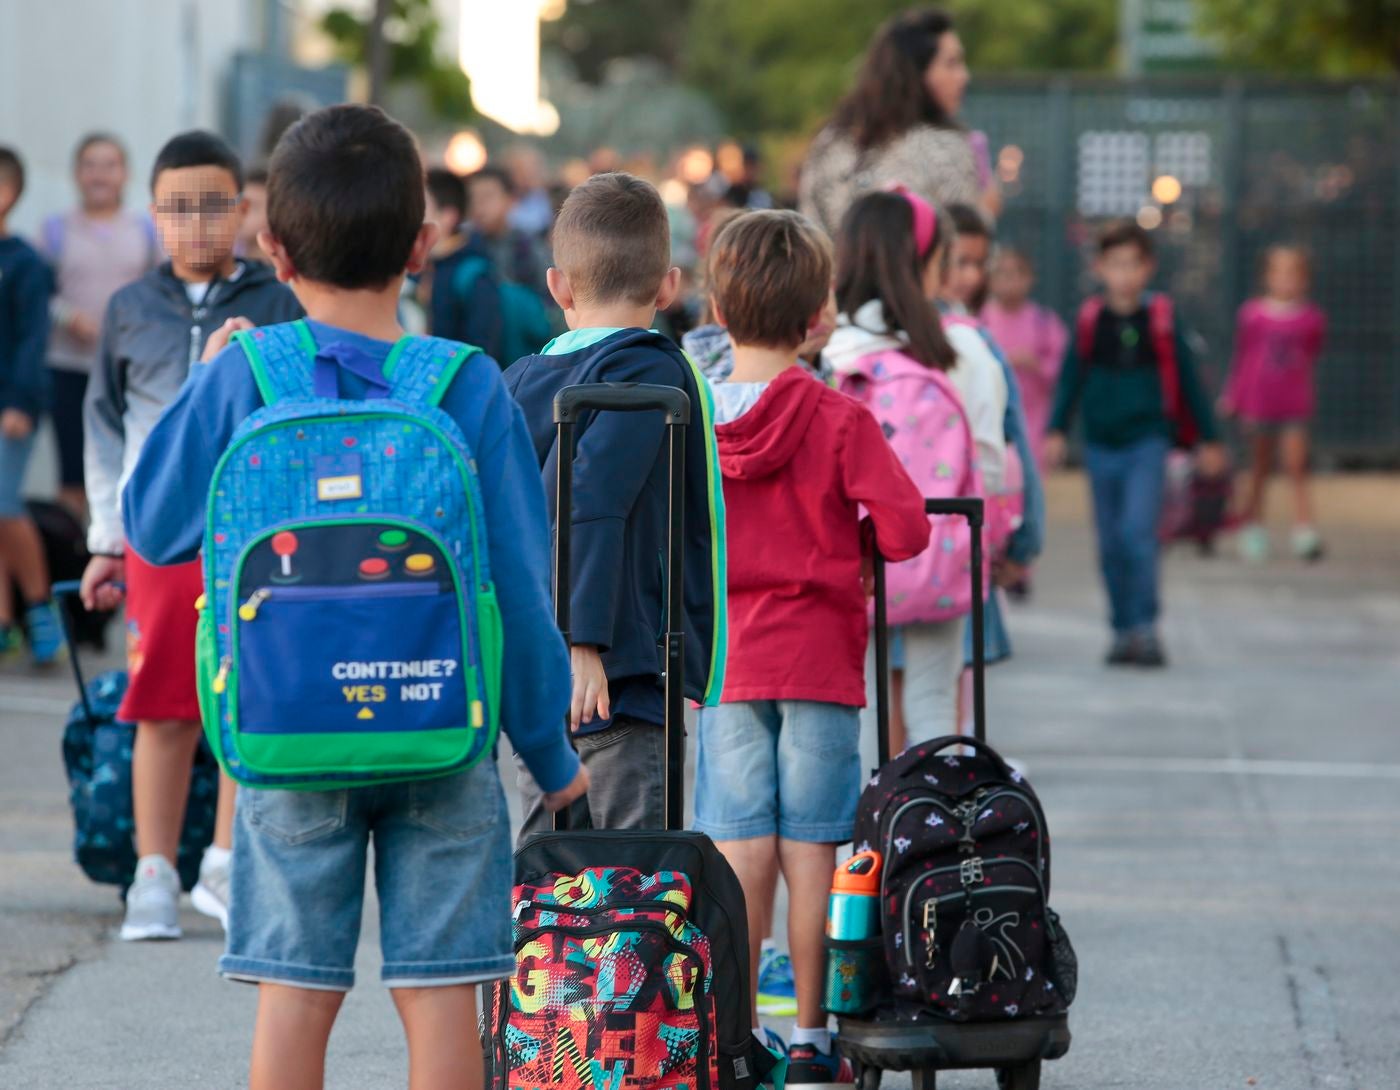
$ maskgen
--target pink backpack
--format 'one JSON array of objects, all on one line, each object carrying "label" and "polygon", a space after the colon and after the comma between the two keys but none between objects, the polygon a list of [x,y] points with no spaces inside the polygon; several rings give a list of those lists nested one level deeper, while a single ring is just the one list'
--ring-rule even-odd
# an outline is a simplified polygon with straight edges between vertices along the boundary
[{"label": "pink backpack", "polygon": [[[872,412],[907,472],[926,498],[983,496],[983,489],[970,426],[955,388],[943,373],[922,365],[898,351],[886,350],[862,357],[840,381],[840,389],[866,406]],[[962,519],[931,517],[932,535],[928,549],[914,559],[889,567],[887,577],[888,616],[890,624],[945,621],[965,615],[971,610],[971,544],[969,527]]]}]

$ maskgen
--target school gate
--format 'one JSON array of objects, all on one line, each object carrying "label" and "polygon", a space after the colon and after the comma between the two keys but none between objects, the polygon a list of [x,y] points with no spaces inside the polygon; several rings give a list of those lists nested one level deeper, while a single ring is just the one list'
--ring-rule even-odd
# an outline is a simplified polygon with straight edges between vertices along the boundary
[{"label": "school gate", "polygon": [[1028,250],[1037,265],[1039,297],[1068,319],[1092,283],[1088,268],[1097,227],[1108,218],[1131,216],[1154,231],[1161,267],[1160,283],[1176,297],[1180,311],[1205,344],[1206,378],[1218,390],[1228,364],[1236,307],[1257,289],[1259,256],[1274,241],[1301,242],[1314,256],[1314,296],[1330,317],[1329,343],[1320,368],[1316,444],[1323,464],[1392,465],[1400,462],[1400,81],[1286,82],[1219,77],[1125,80],[1094,77],[982,77],[972,87],[965,113],[971,127],[985,131],[1007,200],[999,228],[1003,241]]}]

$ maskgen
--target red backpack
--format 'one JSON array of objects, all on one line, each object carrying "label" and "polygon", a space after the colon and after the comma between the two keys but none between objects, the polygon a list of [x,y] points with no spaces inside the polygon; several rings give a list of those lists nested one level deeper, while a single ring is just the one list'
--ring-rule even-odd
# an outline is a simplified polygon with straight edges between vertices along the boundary
[{"label": "red backpack", "polygon": [[[1170,297],[1163,293],[1153,293],[1148,300],[1149,335],[1157,357],[1164,409],[1173,426],[1173,442],[1180,447],[1194,447],[1199,434],[1197,425],[1182,397],[1179,364],[1176,349],[1174,308]],[[1076,351],[1081,361],[1087,364],[1092,353],[1095,330],[1106,301],[1101,295],[1094,295],[1085,301],[1079,310],[1076,321]]]}]

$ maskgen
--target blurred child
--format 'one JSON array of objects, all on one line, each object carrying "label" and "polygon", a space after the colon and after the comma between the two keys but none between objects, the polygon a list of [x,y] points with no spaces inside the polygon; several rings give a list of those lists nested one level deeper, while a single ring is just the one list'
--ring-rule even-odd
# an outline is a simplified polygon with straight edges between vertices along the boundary
[{"label": "blurred child", "polygon": [[1199,446],[1198,465],[1205,477],[1224,472],[1225,454],[1219,443],[1210,404],[1168,296],[1146,291],[1156,271],[1152,235],[1131,220],[1109,225],[1100,236],[1094,270],[1104,292],[1085,302],[1060,375],[1046,446],[1047,463],[1057,466],[1064,459],[1067,432],[1077,408],[1082,408],[1086,463],[1092,488],[1101,572],[1108,595],[1113,638],[1106,660],[1109,665],[1166,666],[1166,656],[1158,634],[1158,526],[1161,512],[1167,454],[1172,445]]},{"label": "blurred child", "polygon": [[[100,352],[85,406],[87,484],[91,510],[88,544],[93,555],[82,579],[84,603],[90,608],[113,609],[126,597],[129,684],[118,716],[137,725],[132,762],[133,807],[138,863],[120,936],[125,941],[179,938],[179,880],[174,868],[193,761],[201,734],[195,679],[196,600],[204,589],[198,558],[171,567],[157,566],[125,546],[120,498],[145,443],[167,405],[176,399],[211,334],[227,319],[239,315],[258,325],[288,320],[302,313],[293,294],[277,282],[269,266],[235,257],[233,248],[244,209],[241,161],[221,137],[194,130],[173,137],[158,153],[151,177],[153,217],[170,261],[113,294],[104,321]],[[226,913],[234,785],[226,779],[221,786],[219,830],[201,869],[196,908],[223,921]]]},{"label": "blurred child", "polygon": [[[249,1085],[252,1090],[320,1090],[327,1043],[342,1003],[353,982],[371,839],[374,881],[381,908],[382,976],[404,1025],[413,1090],[482,1090],[481,1041],[475,1030],[477,985],[513,972],[509,910],[511,879],[509,824],[496,766],[489,758],[450,776],[337,790],[241,789],[227,951],[218,964],[224,977],[259,986]],[[397,313],[402,279],[425,262],[436,228],[424,222],[423,168],[412,135],[377,109],[346,104],[311,113],[284,134],[270,162],[269,227],[261,239],[280,280],[290,283],[309,315],[298,331],[349,407],[369,395],[396,345],[405,345]],[[568,693],[565,652],[548,604],[548,528],[528,436],[493,360],[473,355],[454,370],[437,403],[479,461],[480,507],[503,620],[500,723],[547,791],[544,806],[558,809],[588,787],[560,723]],[[236,429],[265,403],[243,346],[235,344],[196,372],[154,430],[127,489],[125,516],[133,544],[165,562],[188,562],[200,550],[209,482]],[[365,458],[364,475],[393,473],[391,459]],[[270,353],[268,366],[295,365]],[[319,682],[306,671],[307,694]]]},{"label": "blurred child", "polygon": [[53,398],[52,417],[59,455],[60,501],[81,518],[85,518],[83,405],[89,378],[97,358],[102,319],[112,294],[160,263],[161,255],[151,219],[138,211],[122,208],[128,173],[126,153],[114,136],[95,132],[81,139],[74,156],[74,179],[80,195],[80,206],[47,218],[41,231],[40,248],[55,273],[55,293],[51,306],[52,327],[48,355]]},{"label": "blurred child", "polygon": [[236,255],[251,261],[269,263],[268,257],[262,250],[258,239],[267,226],[267,192],[268,172],[266,166],[257,166],[248,171],[244,180],[243,195],[247,205],[247,212],[239,229],[235,251]]},{"label": "blurred child", "polygon": [[36,428],[49,394],[43,356],[49,329],[50,275],[42,258],[29,244],[7,232],[7,218],[23,194],[25,175],[22,161],[12,149],[0,146],[0,313],[6,319],[0,323],[0,655],[19,647],[21,635],[17,620],[17,604],[11,598],[11,577],[18,582],[26,604],[25,620],[31,656],[36,665],[48,665],[61,653],[62,633],[50,596],[49,574],[39,534],[25,507],[21,491],[25,472],[34,445]]},{"label": "blurred child", "polygon": [[1065,326],[1055,313],[1029,298],[1035,282],[1031,260],[1024,252],[1000,244],[992,262],[989,283],[990,296],[980,312],[980,318],[1013,367],[1020,390],[1030,446],[1037,466],[1044,468],[1044,438],[1049,419],[1056,381],[1063,358],[1067,337]]},{"label": "blurred child", "polygon": [[[853,1082],[851,1064],[833,1050],[823,1005],[825,904],[837,845],[851,838],[861,785],[859,710],[865,699],[866,600],[861,575],[867,540],[861,510],[868,514],[875,543],[892,562],[905,560],[924,550],[930,532],[921,497],[870,412],[799,368],[795,353],[826,305],[832,273],[829,244],[818,228],[794,212],[753,211],[730,221],[712,238],[708,279],[712,310],[734,344],[734,368],[728,380],[715,386],[716,420],[727,512],[730,648],[721,704],[700,713],[695,827],[712,836],[741,879],[748,908],[752,979],[757,989],[761,938],[769,933],[779,873],[789,888],[788,932],[797,1004],[796,1026],[787,1049],[789,1088]],[[921,330],[936,328],[930,312]]]},{"label": "blurred child", "polygon": [[[855,202],[844,219],[839,238],[837,289],[840,316],[828,350],[844,391],[868,406],[923,497],[982,496],[972,429],[959,392],[947,372],[959,366],[986,368],[986,376],[995,379],[995,363],[961,361],[927,296],[938,293],[951,228],[932,206],[910,191],[869,193]],[[970,536],[961,520],[931,519],[937,545],[915,559],[889,568],[889,617],[900,633],[901,682],[893,708],[891,752],[900,753],[908,742],[955,732],[957,684],[963,665],[964,628],[971,603],[970,584],[962,568],[970,562]],[[995,406],[994,398],[978,398],[981,388],[964,381],[976,400]]]},{"label": "blurred child", "polygon": [[1275,245],[1266,252],[1263,265],[1264,294],[1245,303],[1238,312],[1233,363],[1220,408],[1225,415],[1237,415],[1247,432],[1252,457],[1239,549],[1246,560],[1263,561],[1269,554],[1269,537],[1263,521],[1266,487],[1278,454],[1292,486],[1294,505],[1293,554],[1302,559],[1315,561],[1323,557],[1323,541],[1315,528],[1308,481],[1309,424],[1315,407],[1314,372],[1325,341],[1327,322],[1323,311],[1308,298],[1312,271],[1307,253],[1297,246]]}]

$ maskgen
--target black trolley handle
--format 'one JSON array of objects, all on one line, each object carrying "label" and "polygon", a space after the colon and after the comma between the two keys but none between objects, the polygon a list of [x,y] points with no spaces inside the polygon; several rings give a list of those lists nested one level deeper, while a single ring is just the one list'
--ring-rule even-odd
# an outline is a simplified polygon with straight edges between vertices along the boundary
[{"label": "black trolley handle", "polygon": [[[565,514],[571,512],[574,429],[582,413],[591,411],[662,412],[667,426],[669,479],[668,558],[666,581],[666,631],[664,635],[665,757],[664,798],[666,829],[674,831],[684,828],[684,634],[683,629],[684,571],[685,439],[691,416],[690,397],[680,388],[640,383],[603,383],[568,386],[558,391],[554,400],[554,420],[557,430],[556,526],[553,579],[556,621],[567,645],[570,641],[571,518]],[[554,829],[567,829],[567,808],[554,814]]]},{"label": "black trolley handle", "polygon": [[79,596],[81,588],[81,581],[73,580],[54,583],[51,588],[51,595],[63,636],[69,652],[68,656],[84,712],[89,723],[96,721],[88,696],[87,688],[80,664],[78,647],[72,631],[66,603],[67,598]]},{"label": "black trolley handle", "polygon": [[[986,743],[985,675],[985,616],[982,531],[986,506],[981,498],[925,499],[925,512],[930,515],[963,517],[968,522],[971,534],[971,555],[974,737],[978,743]],[[877,549],[874,556],[874,618],[878,759],[881,768],[894,756],[890,751],[890,727],[889,658],[885,561]]]}]

